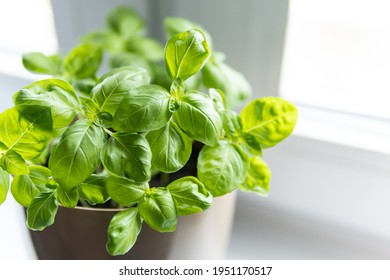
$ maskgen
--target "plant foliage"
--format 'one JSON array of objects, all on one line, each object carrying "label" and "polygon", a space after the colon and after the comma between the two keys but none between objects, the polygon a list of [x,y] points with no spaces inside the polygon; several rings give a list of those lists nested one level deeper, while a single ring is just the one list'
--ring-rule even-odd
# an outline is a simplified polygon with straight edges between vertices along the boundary
[{"label": "plant foliage", "polygon": [[[164,49],[157,41],[145,35],[145,23],[132,8],[117,8],[108,14],[108,29],[94,32],[85,36],[82,43],[65,55],[47,56],[39,52],[29,53],[23,56],[24,67],[33,72],[47,74],[53,77],[31,83],[13,95],[15,106],[0,113],[0,204],[4,201],[10,188],[14,199],[27,209],[27,226],[33,230],[42,230],[54,223],[59,204],[72,208],[79,204],[92,206],[111,205],[126,209],[114,216],[108,228],[107,251],[113,255],[124,254],[132,248],[144,222],[158,232],[175,231],[179,216],[194,214],[208,209],[212,204],[212,199],[239,189],[265,196],[269,192],[270,170],[262,158],[262,150],[276,145],[291,134],[297,120],[297,111],[294,105],[283,99],[275,97],[256,98],[243,108],[239,115],[231,106],[251,95],[251,89],[245,77],[224,62],[223,55],[212,51],[210,35],[200,26],[185,19],[167,18],[165,25],[169,39]],[[156,174],[168,175],[183,168],[190,159],[194,142],[203,143],[193,176],[186,176],[170,182],[161,182],[159,186],[151,186],[150,182]],[[104,53],[108,55],[113,69],[99,78],[97,74]]]}]

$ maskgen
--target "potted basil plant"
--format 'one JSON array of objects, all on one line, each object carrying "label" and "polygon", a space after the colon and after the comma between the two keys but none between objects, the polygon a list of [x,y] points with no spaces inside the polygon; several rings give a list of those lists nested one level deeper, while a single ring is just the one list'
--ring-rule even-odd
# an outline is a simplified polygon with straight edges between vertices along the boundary
[{"label": "potted basil plant", "polygon": [[[240,98],[241,89],[249,86],[243,76],[225,64],[218,54],[211,52],[209,33],[195,24],[183,19],[167,18],[166,25],[170,37],[162,51],[156,42],[142,34],[142,21],[131,8],[116,10],[107,17],[111,30],[88,34],[81,45],[77,46],[65,56],[46,56],[40,53],[28,53],[23,58],[25,67],[34,72],[49,74],[53,77],[34,82],[14,94],[13,99],[15,106],[0,113],[0,204],[4,202],[9,191],[17,202],[26,208],[28,229],[39,231],[56,226],[73,231],[94,221],[89,220],[69,225],[56,220],[56,214],[69,208],[93,210],[94,218],[99,215],[98,210],[116,209],[114,213],[108,213],[109,221],[105,225],[107,253],[116,256],[131,253],[143,226],[160,233],[174,232],[177,226],[179,217],[191,215],[207,210],[213,203],[213,198],[224,196],[238,189],[267,196],[271,172],[262,158],[262,150],[273,147],[291,134],[297,120],[297,110],[293,104],[279,97],[265,97],[252,100],[238,113],[231,109],[231,102]],[[112,68],[98,79],[96,73],[101,64],[103,53],[110,53]],[[149,237],[146,241],[161,247],[170,242]],[[95,232],[85,231],[86,239],[94,240]],[[41,243],[56,244],[48,236]],[[236,82],[227,78],[236,75]],[[163,55],[164,64],[158,62]],[[50,258],[62,258],[59,254]],[[71,217],[77,212],[70,212]]]}]

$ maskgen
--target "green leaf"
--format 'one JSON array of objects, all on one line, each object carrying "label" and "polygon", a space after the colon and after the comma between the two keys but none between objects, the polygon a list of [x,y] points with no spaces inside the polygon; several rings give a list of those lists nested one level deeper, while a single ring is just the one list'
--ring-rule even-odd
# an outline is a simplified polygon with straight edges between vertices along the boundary
[{"label": "green leaf", "polygon": [[177,171],[185,165],[189,159],[192,151],[192,139],[182,132],[182,131],[174,122],[170,121],[167,125],[160,129],[148,133],[146,137],[149,142],[152,152],[152,163],[154,167],[166,173],[169,173]]},{"label": "green leaf", "polygon": [[79,194],[77,188],[74,188],[67,192],[65,192],[62,188],[58,188],[57,191],[57,195],[59,203],[63,206],[68,208],[72,208],[76,207],[79,200]]},{"label": "green leaf", "polygon": [[221,136],[222,122],[219,114],[215,108],[212,99],[204,93],[192,91],[193,92],[188,92],[183,95],[181,100],[179,109],[175,113],[175,119],[179,127],[190,137],[207,145],[213,146],[217,143]]},{"label": "green leaf", "polygon": [[252,101],[241,111],[241,116],[244,132],[249,133],[258,138],[259,138],[263,148],[268,148],[273,146],[282,141],[292,133],[298,118],[298,112],[295,106],[291,103],[281,98],[273,97],[264,97]]},{"label": "green leaf", "polygon": [[257,137],[253,134],[244,132],[242,132],[240,136],[240,137],[245,145],[248,147],[249,147],[249,152],[252,154],[262,156],[262,149],[261,138]]},{"label": "green leaf", "polygon": [[124,39],[128,39],[136,36],[144,32],[145,28],[145,22],[132,7],[128,6],[119,6],[108,13],[107,18],[107,23],[110,29],[121,35]]},{"label": "green leaf", "polygon": [[9,188],[10,183],[9,174],[1,168],[0,169],[0,206],[6,199]]},{"label": "green leaf", "polygon": [[84,97],[80,97],[82,111],[84,112],[85,117],[93,121],[97,119],[98,117],[99,112],[99,108],[95,101],[92,100],[92,99]]},{"label": "green leaf", "polygon": [[229,139],[230,139],[234,142],[240,137],[242,130],[242,122],[240,117],[236,112],[229,110],[225,110],[223,113],[223,124],[224,130]]},{"label": "green leaf", "polygon": [[19,175],[28,174],[29,170],[27,164],[21,156],[16,152],[12,150],[8,150],[10,151],[5,152],[3,156],[0,157],[0,165],[4,170],[13,175]]},{"label": "green leaf", "polygon": [[171,194],[174,201],[176,205],[179,215],[189,215],[197,213],[205,210],[209,208],[212,204],[213,199],[211,194],[207,190],[203,184],[196,178],[191,176],[187,176],[179,179],[169,184],[167,188]]},{"label": "green leaf", "polygon": [[78,99],[72,87],[65,81],[58,79],[47,79],[32,83],[21,90],[14,95],[13,98],[15,105],[38,105],[51,108],[51,112],[52,116],[54,129],[57,129],[65,127],[73,120],[79,110],[79,104]]},{"label": "green leaf", "polygon": [[248,192],[253,192],[258,194],[262,196],[267,196],[269,192],[269,184],[271,176],[271,173],[266,163],[259,157],[250,157],[250,168],[248,173],[243,183],[240,187],[241,190]]},{"label": "green leaf", "polygon": [[208,44],[211,50],[212,48],[212,42],[211,37],[209,34],[202,26],[187,19],[178,17],[166,17],[164,20],[164,28],[166,33],[168,37],[169,38],[177,34],[178,33],[184,32],[191,29],[197,29],[202,30],[203,33],[207,39]]},{"label": "green leaf", "polygon": [[101,77],[96,85],[92,90],[92,95],[93,99],[99,106],[101,111],[107,112],[113,116],[117,110],[118,106],[126,95],[128,95],[128,90],[135,88],[148,84],[150,80],[150,78],[146,70],[142,68],[136,67],[123,67],[112,70],[106,74]]},{"label": "green leaf", "polygon": [[9,109],[0,114],[0,142],[3,142],[9,149],[14,151],[21,155],[26,160],[30,160],[39,156],[46,148],[51,138],[53,129],[50,108],[46,107],[31,105],[33,106],[17,106]]},{"label": "green leaf", "polygon": [[28,70],[34,73],[45,74],[55,75],[59,73],[60,69],[60,58],[57,56],[47,56],[40,52],[31,52],[24,54],[22,60],[24,67]]},{"label": "green leaf", "polygon": [[32,201],[30,205],[27,210],[27,226],[32,230],[37,231],[41,231],[54,223],[55,217],[57,213],[58,207],[58,203],[55,196],[55,192],[45,192],[47,193],[42,193],[35,197]]},{"label": "green leaf", "polygon": [[134,52],[146,58],[147,60],[152,61],[160,61],[164,56],[164,50],[160,42],[151,38],[144,37],[140,37],[132,40],[129,44],[128,48],[130,52]]},{"label": "green leaf", "polygon": [[228,142],[229,141],[220,140],[216,146],[212,147],[208,146],[204,146],[199,154],[197,166],[199,180],[204,184],[207,189],[214,197],[221,196],[231,192],[239,187],[244,180],[249,168],[249,160],[247,155],[237,146]]},{"label": "green leaf", "polygon": [[108,229],[108,240],[106,246],[108,252],[112,255],[122,255],[128,252],[132,247],[135,243],[140,232],[142,227],[142,220],[137,208],[131,208],[115,214],[110,223]]},{"label": "green leaf", "polygon": [[142,132],[154,130],[161,128],[168,122],[172,115],[172,113],[169,109],[171,96],[164,88],[156,85],[147,85],[130,90],[119,105],[113,120],[113,126],[115,130],[123,132]]},{"label": "green leaf", "polygon": [[103,55],[102,50],[98,47],[88,43],[84,43],[79,45],[72,49],[64,59],[62,65],[63,70],[66,76],[79,79],[94,77],[96,73],[100,66],[102,59]]},{"label": "green leaf", "polygon": [[89,77],[87,78],[74,80],[73,79],[72,84],[77,92],[86,96],[90,96],[90,94],[97,81],[97,79],[93,77]]},{"label": "green leaf", "polygon": [[39,166],[29,166],[30,173],[27,175],[19,175],[14,177],[11,184],[11,192],[15,200],[20,204],[25,207],[29,207],[33,199],[38,195],[43,192],[48,191],[46,185],[49,181],[51,174],[50,170],[45,167]]},{"label": "green leaf", "polygon": [[103,49],[105,51],[111,52],[112,53],[116,53],[125,49],[125,40],[118,34],[117,33],[110,30],[107,30],[103,31],[94,31],[85,35],[81,39],[83,43],[89,43]]},{"label": "green leaf", "polygon": [[132,206],[139,202],[143,197],[145,193],[149,188],[147,183],[136,183],[125,178],[121,177],[115,177],[113,176],[108,178],[107,183],[107,191],[111,198],[117,202],[121,205],[126,206]]},{"label": "green leaf", "polygon": [[153,72],[150,64],[146,58],[138,54],[126,52],[122,51],[123,52],[118,52],[111,55],[109,59],[109,66],[112,68],[131,67],[138,68],[142,68],[146,70],[150,76],[152,78],[154,74]]},{"label": "green leaf", "polygon": [[28,175],[32,182],[36,185],[45,185],[48,183],[51,176],[51,171],[47,167],[35,165],[36,166],[29,166],[30,173]]},{"label": "green leaf", "polygon": [[102,204],[109,200],[109,196],[106,190],[106,181],[107,177],[105,176],[99,175],[95,175],[93,174],[92,176],[88,178],[82,183],[77,187],[79,193],[79,197],[82,199],[87,200],[89,204],[93,205],[98,204]]},{"label": "green leaf", "polygon": [[149,182],[151,175],[151,167],[152,153],[148,141],[142,136],[138,134],[116,133],[104,144],[101,155],[101,160],[106,170],[116,176],[124,177],[132,180],[136,182]]},{"label": "green leaf", "polygon": [[225,104],[226,102],[224,94],[220,90],[212,88],[209,89],[209,94],[211,98],[213,101],[215,109],[217,110],[220,115],[222,115],[226,108],[225,109]]},{"label": "green leaf", "polygon": [[159,232],[170,232],[175,231],[178,218],[177,210],[172,196],[168,190],[164,188],[151,188],[146,194],[142,200],[137,205],[139,212],[146,223],[153,229]]},{"label": "green leaf", "polygon": [[199,30],[193,29],[188,31],[177,34],[170,38],[165,47],[165,63],[167,71],[171,79],[179,78],[184,81],[198,72],[206,62],[210,55],[210,50],[204,34]]},{"label": "green leaf", "polygon": [[67,129],[58,141],[53,145],[49,162],[49,168],[52,172],[53,177],[65,191],[69,191],[74,187],[85,181],[97,168],[100,163],[100,151],[104,143],[106,136],[104,132],[101,128],[96,126],[89,121],[85,120],[79,120]]},{"label": "green leaf", "polygon": [[214,59],[214,55],[208,62],[202,70],[202,77],[204,85],[209,88],[214,88],[218,89],[222,91],[226,97],[227,108],[232,108],[236,106],[249,98],[252,94],[252,90],[250,85],[243,74],[237,71],[231,67],[215,58]]}]

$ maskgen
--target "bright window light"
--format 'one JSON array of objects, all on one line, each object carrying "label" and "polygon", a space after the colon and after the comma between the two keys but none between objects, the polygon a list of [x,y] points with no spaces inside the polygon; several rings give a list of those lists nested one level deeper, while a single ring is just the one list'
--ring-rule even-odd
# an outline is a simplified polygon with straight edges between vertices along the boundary
[{"label": "bright window light", "polygon": [[0,0],[0,73],[10,74],[16,76],[28,76],[27,71],[24,70],[21,61],[21,55],[26,52],[39,51],[49,55],[57,52],[58,48],[58,43],[56,35],[52,9],[50,0]]},{"label": "bright window light", "polygon": [[382,0],[363,0],[294,0],[290,1],[288,25],[280,91],[282,96],[298,103],[307,105],[363,115],[390,119],[390,8],[390,1]]}]

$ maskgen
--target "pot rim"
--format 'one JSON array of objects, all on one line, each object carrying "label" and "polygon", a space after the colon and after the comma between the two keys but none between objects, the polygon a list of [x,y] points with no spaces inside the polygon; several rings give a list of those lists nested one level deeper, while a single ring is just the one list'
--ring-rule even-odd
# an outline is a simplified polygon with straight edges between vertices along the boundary
[{"label": "pot rim", "polygon": [[126,210],[131,208],[104,208],[92,207],[76,206],[72,208],[66,207],[62,205],[59,202],[58,206],[60,206],[63,208],[71,210],[75,209],[80,210],[90,211],[99,212],[118,212]]}]

